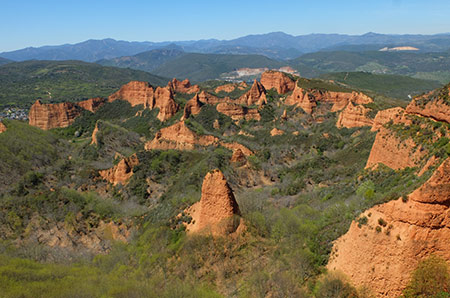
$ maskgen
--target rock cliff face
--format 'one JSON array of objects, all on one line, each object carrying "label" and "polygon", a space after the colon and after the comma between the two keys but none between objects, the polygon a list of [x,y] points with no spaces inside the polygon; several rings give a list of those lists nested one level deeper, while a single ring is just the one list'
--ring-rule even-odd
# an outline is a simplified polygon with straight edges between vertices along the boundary
[{"label": "rock cliff face", "polygon": [[242,106],[238,104],[232,103],[219,103],[216,108],[218,112],[222,113],[232,118],[233,120],[238,121],[242,119],[249,120],[255,120],[260,121],[261,117],[257,109],[253,109]]},{"label": "rock cliff face", "polygon": [[294,105],[301,108],[308,114],[312,114],[312,113],[314,109],[317,105],[315,99],[313,95],[307,92],[303,88],[299,87],[297,83],[295,83],[295,88],[292,94],[288,96],[284,102],[287,105],[293,106]]},{"label": "rock cliff face", "polygon": [[403,108],[399,107],[394,107],[396,108],[392,108],[380,111],[377,113],[374,119],[372,128],[371,129],[372,131],[376,131],[380,129],[383,125],[387,124],[388,122],[392,120],[394,124],[399,123],[409,123],[407,119],[403,116],[405,116],[405,111]]},{"label": "rock cliff face", "polygon": [[198,94],[199,100],[201,102],[205,104],[215,105],[216,104],[222,102],[228,101],[228,98],[222,99],[211,94],[206,92],[207,91],[203,91]]},{"label": "rock cliff face", "polygon": [[367,116],[367,113],[372,110],[361,105],[355,105],[351,102],[349,102],[345,109],[339,114],[338,119],[336,125],[339,128],[345,127],[348,128],[368,126],[372,126],[373,122],[374,121]]},{"label": "rock cliff face", "polygon": [[7,129],[8,128],[4,125],[2,121],[0,121],[0,133],[2,133],[6,131]]},{"label": "rock cliff face", "polygon": [[159,112],[157,118],[162,122],[167,120],[177,113],[179,106],[174,100],[172,91],[168,87],[163,88],[161,87],[157,87],[154,93],[154,106],[149,106],[151,109],[155,107],[159,108]]},{"label": "rock cliff face", "polygon": [[354,92],[337,92],[316,90],[313,93],[315,100],[328,103],[332,103],[333,105],[331,109],[331,112],[339,111],[343,109],[351,102],[358,105],[368,104],[373,102],[372,98],[371,98],[364,94],[353,91]]},{"label": "rock cliff face", "polygon": [[367,224],[358,224],[355,220],[351,225],[349,231],[335,242],[328,266],[328,270],[338,270],[344,272],[356,286],[367,286],[379,297],[398,297],[409,281],[412,272],[420,260],[434,254],[450,261],[450,209],[450,160],[446,159],[427,182],[408,196],[408,201],[404,202],[400,199],[376,206],[361,214],[359,218],[367,218]]},{"label": "rock cliff face", "polygon": [[250,106],[251,105],[256,105],[260,106],[267,103],[266,92],[265,88],[264,87],[261,83],[256,80],[255,80],[250,90],[238,99],[237,102],[241,104]]},{"label": "rock cliff face", "polygon": [[91,138],[91,143],[89,144],[94,145],[92,144],[97,145],[98,145],[98,140],[97,135],[99,130],[98,125],[98,121],[97,121],[94,128]]},{"label": "rock cliff face", "polygon": [[[347,107],[351,103],[355,105],[360,105],[367,104],[373,102],[371,98],[362,93],[354,92],[336,92],[316,90],[306,90],[298,86],[298,83],[295,83],[295,87],[293,93],[287,97],[284,103],[287,105],[294,105],[301,108],[308,114],[313,114],[317,106],[317,102],[332,104],[331,112],[335,112],[340,111]],[[327,112],[331,110],[328,108]]]},{"label": "rock cliff face", "polygon": [[220,146],[221,145],[226,148],[231,150],[234,152],[238,151],[238,150],[242,152],[245,156],[249,156],[254,154],[252,151],[243,145],[235,142],[232,143],[220,142]]},{"label": "rock cliff face", "polygon": [[233,163],[245,163],[246,161],[246,157],[242,151],[241,149],[238,149],[234,151],[232,156],[230,160]]},{"label": "rock cliff face", "polygon": [[418,166],[422,158],[426,155],[426,151],[419,145],[418,145],[410,138],[402,140],[396,136],[391,130],[381,127],[377,134],[366,165],[366,168],[372,168],[379,163],[381,163],[393,169],[403,169],[407,167],[413,167]]},{"label": "rock cliff face", "polygon": [[216,93],[223,92],[221,91],[228,93],[229,93],[235,90],[236,88],[236,84],[226,84],[224,85],[218,86],[215,90]]},{"label": "rock cliff face", "polygon": [[283,135],[284,133],[284,131],[276,128],[273,128],[270,132],[271,136],[276,136]]},{"label": "rock cliff face", "polygon": [[29,124],[33,126],[38,127],[44,130],[49,130],[47,129],[66,127],[73,123],[78,116],[80,116],[83,110],[81,107],[73,103],[44,104],[43,105],[38,99],[33,105],[30,110],[29,115]]},{"label": "rock cliff face", "polygon": [[450,124],[450,105],[445,103],[442,99],[437,100],[429,101],[421,107],[417,100],[412,100],[406,108],[406,112],[411,114],[415,114],[426,117],[430,117],[436,120],[440,121],[444,121]]},{"label": "rock cliff face", "polygon": [[194,97],[187,102],[185,106],[183,116],[181,120],[183,120],[189,118],[190,115],[195,115],[199,114],[203,105],[203,104],[199,99],[198,92]]},{"label": "rock cliff face", "polygon": [[263,73],[262,73],[260,82],[264,87],[267,91],[273,88],[280,94],[284,94],[290,91],[294,90],[295,84],[295,82],[288,76],[284,73],[277,71],[267,71]]},{"label": "rock cliff face", "polygon": [[115,100],[120,99],[127,101],[133,106],[140,105],[144,105],[144,107],[148,107],[153,108],[154,104],[154,91],[152,86],[147,82],[136,81],[132,81],[124,85],[119,90],[108,97],[108,101],[111,102]]},{"label": "rock cliff face", "polygon": [[133,167],[139,164],[139,161],[135,153],[129,157],[122,159],[117,165],[112,168],[105,170],[99,172],[100,176],[105,180],[115,185],[119,184],[126,185],[133,174]]},{"label": "rock cliff face", "polygon": [[209,233],[215,236],[226,236],[240,230],[240,226],[242,226],[239,208],[232,191],[221,171],[217,169],[207,174],[204,179],[202,187],[202,193],[200,201],[186,210],[186,213],[192,217],[191,223],[187,225],[187,232],[191,234],[194,233]]},{"label": "rock cliff face", "polygon": [[167,87],[173,91],[171,92],[178,93],[188,93],[188,94],[201,92],[200,91],[200,89],[198,85],[191,86],[190,82],[187,78],[181,82],[175,78],[170,82],[168,83]]},{"label": "rock cliff face", "polygon": [[199,136],[192,131],[185,125],[184,121],[181,121],[173,125],[162,129],[158,132],[153,140],[146,143],[144,148],[147,150],[157,149],[164,150],[170,149],[185,150],[194,150],[196,145],[201,146],[209,146],[217,143],[218,139],[213,136]]},{"label": "rock cliff face", "polygon": [[97,97],[96,98],[92,98],[84,101],[77,102],[76,104],[82,108],[91,112],[94,113],[106,102],[106,99],[105,98]]},{"label": "rock cliff face", "polygon": [[142,104],[146,108],[152,109],[155,108],[159,108],[160,110],[157,117],[160,121],[164,121],[170,118],[178,111],[179,107],[175,102],[173,98],[173,92],[171,87],[158,87],[154,90],[152,86],[146,82],[132,81],[121,87],[120,90],[109,96],[108,101],[113,101],[119,99],[126,100],[133,106]]}]

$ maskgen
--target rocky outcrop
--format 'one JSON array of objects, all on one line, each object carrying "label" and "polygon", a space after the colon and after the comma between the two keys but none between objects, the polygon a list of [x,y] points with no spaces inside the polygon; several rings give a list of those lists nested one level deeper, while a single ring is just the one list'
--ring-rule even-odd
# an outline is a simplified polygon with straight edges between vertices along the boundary
[{"label": "rocky outcrop", "polygon": [[254,154],[252,151],[243,145],[235,142],[232,143],[220,142],[220,146],[221,145],[226,148],[231,150],[234,152],[238,151],[238,150],[242,152],[245,156],[249,156]]},{"label": "rocky outcrop", "polygon": [[372,110],[361,105],[355,105],[351,102],[349,102],[346,108],[339,114],[338,119],[336,125],[339,128],[345,127],[350,128],[368,126],[372,126],[373,120],[366,115]]},{"label": "rocky outcrop", "polygon": [[293,93],[286,98],[284,102],[286,105],[299,107],[308,114],[312,114],[313,110],[317,105],[314,96],[302,88],[298,86],[298,83],[295,83],[295,87]]},{"label": "rocky outcrop", "polygon": [[280,94],[284,94],[290,91],[294,90],[295,85],[296,81],[295,83],[289,76],[282,72],[269,70],[263,73],[262,73],[260,82],[264,86],[265,90],[269,90],[273,88]]},{"label": "rocky outcrop", "polygon": [[446,159],[425,184],[409,195],[407,201],[400,199],[376,206],[366,211],[360,215],[360,222],[353,221],[348,232],[335,242],[328,265],[328,270],[338,270],[346,274],[354,285],[367,287],[375,293],[377,297],[398,297],[410,279],[411,273],[416,267],[419,261],[433,254],[438,255],[449,261],[450,257],[450,215],[450,159]]},{"label": "rocky outcrop", "polygon": [[77,102],[76,104],[82,108],[91,112],[94,113],[107,101],[105,98],[97,97],[96,98],[92,98],[84,101]]},{"label": "rocky outcrop", "polygon": [[216,108],[218,112],[219,112],[228,116],[234,120],[237,121],[244,119],[247,120],[255,120],[260,121],[261,117],[257,109],[253,109],[242,106],[238,104],[232,103],[219,103]]},{"label": "rocky outcrop", "polygon": [[224,99],[217,97],[205,91],[203,91],[198,94],[199,101],[205,104],[214,105],[221,102],[225,102],[229,100],[228,98],[224,98]]},{"label": "rocky outcrop", "polygon": [[321,102],[334,104],[331,109],[331,112],[339,111],[343,109],[351,102],[357,105],[362,105],[372,103],[373,99],[366,95],[362,93],[353,91],[354,92],[338,92],[328,91],[314,90],[313,95],[316,100]]},{"label": "rocky outcrop", "polygon": [[411,101],[406,108],[406,112],[412,114],[420,115],[420,116],[433,118],[435,120],[450,123],[450,105],[441,99],[435,100],[431,100],[427,102],[421,106],[419,102],[420,99],[416,99]]},{"label": "rocky outcrop", "polygon": [[157,117],[160,121],[164,121],[172,117],[179,109],[179,105],[174,102],[173,95],[173,90],[169,87],[158,87],[154,90],[152,86],[146,82],[132,81],[121,87],[120,90],[109,96],[108,101],[113,101],[119,99],[127,101],[131,104],[131,106],[142,105],[146,108],[152,109],[155,108],[159,108],[159,112]]},{"label": "rocky outcrop", "polygon": [[206,233],[215,236],[224,236],[238,232],[242,229],[243,223],[241,223],[240,212],[239,207],[236,201],[232,190],[228,184],[222,172],[218,169],[211,172],[207,173],[203,181],[201,199],[185,211],[192,218],[191,222],[187,225],[186,230],[188,234],[197,233]]},{"label": "rocky outcrop", "polygon": [[2,121],[0,121],[0,133],[2,133],[6,131],[7,129],[8,128],[4,125]]},{"label": "rocky outcrop", "polygon": [[373,100],[365,94],[356,92],[340,92],[324,91],[315,89],[311,90],[306,90],[300,87],[297,81],[292,94],[288,96],[284,102],[287,105],[294,105],[303,109],[308,114],[312,114],[318,105],[317,102],[330,104],[332,105],[331,109],[328,108],[325,112],[329,111],[334,112],[340,111],[347,107],[351,103],[354,105],[364,105],[373,102]]},{"label": "rocky outcrop", "polygon": [[119,99],[127,101],[132,105],[130,106],[143,105],[147,108],[148,107],[153,108],[154,104],[154,90],[152,86],[147,82],[136,81],[132,81],[124,85],[119,90],[108,97],[108,101],[111,102]]},{"label": "rocky outcrop", "polygon": [[273,128],[270,132],[271,136],[279,136],[284,134],[284,131],[276,128]]},{"label": "rocky outcrop", "polygon": [[91,138],[91,143],[89,144],[94,145],[92,144],[97,145],[98,145],[98,140],[97,135],[99,131],[98,122],[99,121],[97,121],[94,128]]},{"label": "rocky outcrop", "polygon": [[240,97],[237,101],[239,104],[248,105],[248,106],[252,105],[256,105],[260,106],[267,103],[266,92],[265,88],[264,87],[261,83],[256,80],[255,80],[252,86],[249,91]]},{"label": "rocky outcrop", "polygon": [[403,169],[407,167],[414,167],[419,165],[422,159],[426,154],[426,150],[416,143],[410,138],[403,140],[396,136],[394,132],[382,126],[377,134],[366,165],[366,168],[372,168],[380,163],[381,163],[393,169]]},{"label": "rocky outcrop", "polygon": [[230,160],[233,164],[234,163],[242,164],[246,162],[246,157],[244,153],[243,153],[241,149],[238,149],[234,151]]},{"label": "rocky outcrop", "polygon": [[72,124],[78,116],[80,116],[83,110],[81,107],[76,104],[72,103],[44,104],[37,100],[32,106],[29,113],[29,124],[33,126],[38,127],[44,130],[55,128],[59,128],[66,127]]},{"label": "rocky outcrop", "polygon": [[180,121],[171,126],[162,129],[158,132],[153,140],[146,143],[144,148],[147,150],[159,149],[160,150],[174,149],[179,150],[193,150],[197,146],[209,146],[217,143],[219,141],[216,137],[208,135],[202,136],[198,135],[192,131],[186,126],[184,121]]},{"label": "rocky outcrop", "polygon": [[215,90],[216,93],[222,92],[229,93],[235,90],[237,86],[236,84],[226,84],[224,85],[218,86]]},{"label": "rocky outcrop", "polygon": [[177,93],[185,93],[189,94],[196,93],[200,92],[200,89],[198,85],[195,85],[191,86],[190,81],[186,79],[180,82],[175,77],[173,80],[169,82],[167,86],[172,92]]},{"label": "rocky outcrop", "polygon": [[135,153],[129,157],[122,159],[118,164],[113,167],[109,169],[100,171],[99,173],[102,178],[112,184],[115,185],[119,184],[126,185],[133,174],[133,168],[140,163]]},{"label": "rocky outcrop", "polygon": [[157,87],[154,93],[154,106],[148,107],[151,109],[155,107],[160,109],[157,117],[161,122],[165,121],[169,119],[174,115],[175,115],[179,108],[179,105],[174,101],[172,92],[169,88],[165,87]]},{"label": "rocky outcrop", "polygon": [[380,129],[381,127],[391,121],[395,124],[400,123],[409,123],[409,121],[404,117],[405,115],[405,111],[403,108],[399,107],[378,111],[373,121],[373,125],[372,126],[371,131],[376,131]]},{"label": "rocky outcrop", "polygon": [[182,120],[186,119],[190,117],[190,115],[195,115],[199,114],[203,105],[203,104],[199,99],[198,92],[194,97],[187,102],[185,106],[183,116],[181,120]]}]

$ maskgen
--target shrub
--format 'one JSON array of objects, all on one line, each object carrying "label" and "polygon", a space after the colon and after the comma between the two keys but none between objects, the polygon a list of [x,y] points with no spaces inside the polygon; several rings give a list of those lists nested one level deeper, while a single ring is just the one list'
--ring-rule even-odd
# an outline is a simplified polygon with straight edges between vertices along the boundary
[{"label": "shrub", "polygon": [[403,293],[403,297],[407,298],[411,297],[449,297],[450,283],[450,274],[448,265],[445,260],[437,256],[432,255],[426,259],[421,261],[413,273],[411,280]]}]

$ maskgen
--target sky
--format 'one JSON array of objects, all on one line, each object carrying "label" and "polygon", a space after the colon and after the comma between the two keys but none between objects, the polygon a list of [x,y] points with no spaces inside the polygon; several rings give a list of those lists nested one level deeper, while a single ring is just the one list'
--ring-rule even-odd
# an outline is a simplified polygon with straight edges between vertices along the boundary
[{"label": "sky", "polygon": [[222,1],[190,0],[149,1],[133,0],[121,1],[111,0],[0,0],[0,52],[14,50],[31,46],[56,45],[68,43],[77,43],[85,40],[111,38],[130,41],[168,41],[193,40],[214,38],[219,39],[231,39],[251,34],[260,34],[279,31],[294,35],[301,35],[315,33],[363,34],[369,32],[392,34],[433,34],[450,32],[450,0],[337,0],[258,1],[232,0]]}]

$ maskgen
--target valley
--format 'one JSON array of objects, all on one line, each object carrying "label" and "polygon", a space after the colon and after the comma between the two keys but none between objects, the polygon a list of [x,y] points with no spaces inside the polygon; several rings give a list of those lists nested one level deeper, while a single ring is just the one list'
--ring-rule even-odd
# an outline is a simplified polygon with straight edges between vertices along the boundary
[{"label": "valley", "polygon": [[[132,72],[145,77],[132,77],[118,86],[119,80],[103,89],[95,89],[72,97],[61,94],[62,101],[36,100],[30,107],[28,123],[3,118],[0,136],[0,289],[5,297],[64,297],[81,295],[85,297],[145,297],[162,296],[211,297],[262,296],[281,297],[396,297],[404,291],[414,292],[412,277],[420,261],[448,259],[450,253],[444,239],[448,239],[448,166],[450,129],[448,115],[449,86],[433,85],[434,91],[414,96],[411,101],[390,96],[393,89],[374,81],[404,80],[404,92],[418,93],[432,85],[418,85],[414,79],[370,75],[362,73],[329,75],[326,79],[310,79],[276,70],[264,70],[258,78],[247,82],[203,81],[196,84],[189,81],[152,76],[147,78],[145,72]],[[42,64],[34,73],[49,69],[60,74],[60,62],[38,62]],[[74,62],[69,71],[75,71],[80,63]]]}]

